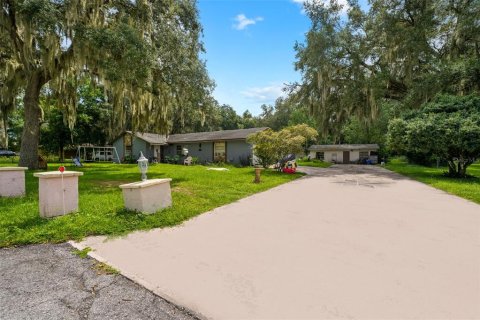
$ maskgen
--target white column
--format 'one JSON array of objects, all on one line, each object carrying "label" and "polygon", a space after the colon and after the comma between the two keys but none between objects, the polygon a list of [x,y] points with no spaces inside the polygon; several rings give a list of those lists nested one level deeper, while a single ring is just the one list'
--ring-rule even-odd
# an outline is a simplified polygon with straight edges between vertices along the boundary
[{"label": "white column", "polygon": [[39,209],[41,217],[53,217],[63,215],[72,212],[78,211],[78,177],[83,175],[83,172],[70,171],[66,171],[62,174],[61,172],[51,172],[35,173],[34,176],[39,178]]},{"label": "white column", "polygon": [[25,195],[25,171],[29,169],[25,167],[0,167],[0,197],[17,197]]}]

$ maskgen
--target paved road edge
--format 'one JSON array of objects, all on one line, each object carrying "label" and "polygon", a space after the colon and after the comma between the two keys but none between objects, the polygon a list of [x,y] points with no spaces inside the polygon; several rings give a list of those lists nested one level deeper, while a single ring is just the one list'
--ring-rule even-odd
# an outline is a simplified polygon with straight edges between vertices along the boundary
[{"label": "paved road edge", "polygon": [[[186,307],[172,297],[163,293],[156,287],[147,281],[134,275],[124,271],[113,263],[96,254],[94,251],[88,251],[88,256],[102,263],[104,263],[118,270],[121,275],[140,285],[154,294],[158,296],[166,301],[171,304],[192,316],[201,320],[208,320],[208,318],[199,312]],[[75,241],[71,240],[67,242],[73,247],[78,250],[83,250],[88,247]]]}]

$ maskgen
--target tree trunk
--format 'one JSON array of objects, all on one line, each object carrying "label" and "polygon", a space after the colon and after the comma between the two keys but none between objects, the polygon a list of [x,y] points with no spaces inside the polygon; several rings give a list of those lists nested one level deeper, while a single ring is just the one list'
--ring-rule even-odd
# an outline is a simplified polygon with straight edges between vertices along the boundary
[{"label": "tree trunk", "polygon": [[24,166],[30,169],[38,169],[38,150],[40,134],[40,126],[42,115],[39,103],[40,91],[45,82],[46,82],[42,72],[36,71],[32,73],[29,79],[25,90],[24,103],[25,120],[22,137],[19,166]]},{"label": "tree trunk", "polygon": [[64,162],[65,157],[64,155],[65,151],[64,153],[64,148],[63,144],[62,144],[59,149],[59,160],[60,162]]},{"label": "tree trunk", "polygon": [[452,160],[448,161],[448,165],[449,171],[448,175],[451,177],[465,178],[467,175],[467,170],[468,166],[473,162],[465,161],[462,160],[464,159],[460,159],[457,164]]},{"label": "tree trunk", "polygon": [[465,161],[458,164],[458,176],[462,178],[468,177],[467,176],[467,169],[468,167],[471,163],[469,161]]},{"label": "tree trunk", "polygon": [[449,160],[448,163],[449,172],[448,175],[452,177],[456,176],[456,166],[453,160]]},{"label": "tree trunk", "polygon": [[7,130],[8,128],[7,115],[0,111],[0,148],[8,149],[8,137]]}]

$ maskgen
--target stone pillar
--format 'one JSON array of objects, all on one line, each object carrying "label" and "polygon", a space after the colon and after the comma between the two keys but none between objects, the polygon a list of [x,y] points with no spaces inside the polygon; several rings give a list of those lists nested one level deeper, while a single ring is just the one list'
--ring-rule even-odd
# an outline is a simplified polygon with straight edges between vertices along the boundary
[{"label": "stone pillar", "polygon": [[149,214],[154,213],[161,209],[171,206],[172,202],[170,183],[172,179],[167,178],[165,179],[152,179],[144,181],[120,185],[123,192],[123,196],[125,205],[125,208]]},{"label": "stone pillar", "polygon": [[25,167],[0,167],[0,197],[16,197],[25,196],[25,171],[29,169]]},{"label": "stone pillar", "polygon": [[[34,176],[39,178],[39,206],[40,216],[45,218],[58,216],[73,212],[78,211],[78,177],[83,175],[83,172],[69,171],[63,172],[49,172],[35,173]],[[63,189],[62,186],[62,174],[63,176]]]}]

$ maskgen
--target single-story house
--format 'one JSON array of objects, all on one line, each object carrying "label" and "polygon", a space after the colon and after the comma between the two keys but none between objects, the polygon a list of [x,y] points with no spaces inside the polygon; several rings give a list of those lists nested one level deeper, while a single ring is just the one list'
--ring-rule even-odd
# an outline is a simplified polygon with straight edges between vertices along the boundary
[{"label": "single-story house", "polygon": [[265,130],[266,128],[247,128],[249,129],[226,130],[207,132],[180,134],[175,134],[168,136],[158,134],[146,133],[133,133],[129,131],[125,132],[116,139],[112,145],[116,148],[120,159],[130,156],[137,160],[141,150],[147,158],[156,160],[160,162],[167,156],[172,157],[176,155],[182,157],[184,148],[188,150],[188,156],[197,157],[201,163],[212,162],[226,162],[236,164],[249,164],[253,156],[252,145],[246,142],[248,135]]},{"label": "single-story house", "polygon": [[181,155],[183,149],[186,148],[189,156],[198,157],[199,161],[203,163],[208,162],[224,162],[247,165],[250,163],[253,156],[252,145],[246,142],[246,138],[251,134],[265,130],[266,128],[250,128],[248,129],[227,130],[208,132],[178,134],[170,135],[167,140],[168,145],[163,147],[164,155],[172,156],[177,155]]},{"label": "single-story house", "polygon": [[318,159],[327,162],[348,164],[349,163],[363,163],[369,160],[373,163],[378,163],[378,152],[379,148],[378,144],[340,144],[336,145],[312,145],[309,149],[309,157],[312,159]]}]

